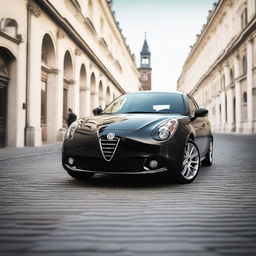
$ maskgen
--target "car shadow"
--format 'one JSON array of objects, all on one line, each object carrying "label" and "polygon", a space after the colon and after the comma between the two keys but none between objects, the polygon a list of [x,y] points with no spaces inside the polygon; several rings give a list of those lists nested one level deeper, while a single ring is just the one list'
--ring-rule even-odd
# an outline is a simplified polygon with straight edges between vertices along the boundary
[{"label": "car shadow", "polygon": [[68,186],[75,187],[85,187],[83,186],[90,187],[115,188],[152,188],[171,187],[182,186],[182,184],[177,184],[174,179],[171,178],[166,175],[162,174],[162,175],[158,174],[138,175],[114,175],[98,174],[87,180],[76,180],[71,178],[66,181]]}]

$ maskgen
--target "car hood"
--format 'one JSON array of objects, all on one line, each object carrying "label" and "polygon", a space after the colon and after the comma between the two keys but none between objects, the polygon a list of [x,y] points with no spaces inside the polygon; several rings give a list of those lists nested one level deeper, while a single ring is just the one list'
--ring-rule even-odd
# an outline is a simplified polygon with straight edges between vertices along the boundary
[{"label": "car hood", "polygon": [[97,131],[101,132],[105,130],[124,130],[135,131],[146,128],[154,128],[161,123],[167,120],[169,120],[182,115],[177,114],[102,114],[104,115],[95,116],[83,119],[83,124],[81,128],[85,130],[93,132],[93,131]]}]

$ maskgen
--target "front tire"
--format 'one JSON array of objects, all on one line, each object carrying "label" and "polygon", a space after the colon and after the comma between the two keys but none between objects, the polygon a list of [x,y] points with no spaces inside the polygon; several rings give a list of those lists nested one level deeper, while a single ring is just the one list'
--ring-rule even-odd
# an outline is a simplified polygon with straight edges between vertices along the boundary
[{"label": "front tire", "polygon": [[86,180],[90,178],[95,174],[93,173],[79,172],[77,171],[67,170],[67,173],[73,178],[80,180]]},{"label": "front tire", "polygon": [[205,159],[202,161],[202,165],[205,166],[211,166],[213,161],[213,141],[211,138],[210,143],[209,150],[207,154]]},{"label": "front tire", "polygon": [[192,182],[196,177],[199,171],[200,167],[200,154],[197,146],[194,141],[190,140],[188,140],[185,145],[183,161],[181,167],[176,173],[176,179],[178,183],[187,184]]}]

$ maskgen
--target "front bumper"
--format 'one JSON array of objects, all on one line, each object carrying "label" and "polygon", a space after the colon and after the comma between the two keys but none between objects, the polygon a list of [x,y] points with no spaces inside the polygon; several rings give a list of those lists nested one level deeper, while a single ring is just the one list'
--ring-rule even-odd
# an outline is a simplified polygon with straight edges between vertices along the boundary
[{"label": "front bumper", "polygon": [[[99,141],[99,138],[97,134],[92,135],[76,134],[72,140],[65,140],[63,144],[62,161],[63,166],[66,171],[72,171],[93,173],[120,174],[145,174],[165,172],[169,170],[179,168],[183,159],[183,155],[185,142],[178,132],[169,140],[165,142],[159,142],[149,138],[138,138],[130,136],[124,136],[115,131],[116,136],[120,139],[118,146],[110,162],[104,159]],[[149,163],[152,160],[158,161],[158,165],[154,168],[150,168]],[[73,157],[74,163],[70,164],[67,160]]]},{"label": "front bumper", "polygon": [[123,171],[94,171],[82,169],[80,169],[74,166],[70,166],[66,164],[65,165],[65,169],[67,170],[81,172],[91,173],[98,174],[132,174],[153,174],[157,173],[166,172],[168,169],[165,167],[153,170],[146,170],[146,169],[142,171],[138,170],[138,171],[131,170]]}]

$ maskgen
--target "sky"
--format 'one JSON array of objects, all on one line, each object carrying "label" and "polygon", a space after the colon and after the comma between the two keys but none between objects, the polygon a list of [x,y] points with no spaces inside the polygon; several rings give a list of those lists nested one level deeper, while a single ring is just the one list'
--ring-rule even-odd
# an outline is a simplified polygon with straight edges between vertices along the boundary
[{"label": "sky", "polygon": [[208,10],[213,9],[213,3],[218,0],[113,0],[113,4],[112,8],[115,12],[116,20],[119,21],[123,34],[127,39],[127,43],[136,57],[137,67],[140,62],[140,54],[145,36],[145,32],[151,55],[152,79],[152,89],[159,91],[176,91],[177,80],[181,73],[183,65],[190,51],[190,45],[194,44],[196,40],[196,34],[200,34],[202,26],[207,22]]}]

